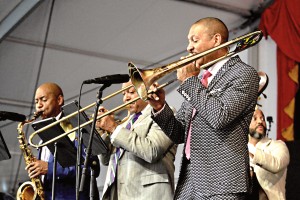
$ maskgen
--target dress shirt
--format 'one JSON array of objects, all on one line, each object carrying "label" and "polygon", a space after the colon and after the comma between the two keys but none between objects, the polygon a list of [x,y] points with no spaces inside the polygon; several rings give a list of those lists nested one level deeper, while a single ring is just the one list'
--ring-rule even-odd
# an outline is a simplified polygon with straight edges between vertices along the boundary
[{"label": "dress shirt", "polygon": [[[209,84],[212,80],[219,70],[230,58],[229,56],[228,58],[226,58],[214,64],[214,65],[209,68],[208,67],[208,71],[212,74],[207,80],[208,80],[208,84],[206,85],[210,85]],[[199,77],[200,80],[200,75],[201,77],[203,73],[200,73],[198,77]]]},{"label": "dress shirt", "polygon": [[[42,147],[40,155],[40,158],[39,159],[43,161],[48,162],[51,154],[50,150],[47,147],[47,146],[43,147]],[[55,117],[57,121],[58,120],[59,120],[62,114],[62,112],[61,112]],[[43,183],[44,181],[44,179],[45,175],[41,175],[41,179]],[[43,141],[40,141],[40,145],[42,142]]]}]

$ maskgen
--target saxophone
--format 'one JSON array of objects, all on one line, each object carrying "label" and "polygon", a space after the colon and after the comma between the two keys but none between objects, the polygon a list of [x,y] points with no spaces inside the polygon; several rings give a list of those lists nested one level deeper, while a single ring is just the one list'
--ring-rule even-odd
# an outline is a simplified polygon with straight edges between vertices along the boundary
[{"label": "saxophone", "polygon": [[[24,182],[18,189],[16,198],[18,199],[16,200],[43,200],[45,199],[44,194],[42,183],[40,179],[41,178],[31,178],[31,181]],[[36,159],[33,155],[31,149],[30,149],[25,137],[25,134],[22,129],[24,125],[30,123],[38,118],[42,113],[43,112],[37,112],[39,113],[34,113],[34,117],[30,120],[26,120],[23,122],[19,123],[18,128],[18,140],[20,144],[20,148],[23,154],[25,160],[25,164],[27,165],[32,162],[36,160]]]}]

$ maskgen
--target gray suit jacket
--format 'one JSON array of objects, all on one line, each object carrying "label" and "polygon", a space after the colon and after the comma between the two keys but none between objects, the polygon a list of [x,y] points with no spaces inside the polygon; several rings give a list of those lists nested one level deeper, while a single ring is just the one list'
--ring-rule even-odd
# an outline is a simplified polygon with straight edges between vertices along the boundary
[{"label": "gray suit jacket", "polygon": [[[248,148],[247,147],[249,125],[257,101],[259,77],[255,69],[245,64],[237,56],[232,58],[223,65],[206,88],[201,83],[198,77],[192,77],[184,81],[180,86],[178,91],[185,99],[175,118],[168,105],[158,114],[153,118],[167,135],[177,144],[184,143],[186,139],[190,121],[192,122],[191,145],[191,168],[192,180],[197,180],[194,184],[194,191],[200,195],[208,196],[216,194],[234,193],[245,192],[249,191],[249,181],[250,183]],[[193,108],[196,108],[196,115],[191,119]],[[180,173],[179,179],[184,178]]]},{"label": "gray suit jacket", "polygon": [[[111,199],[128,200],[133,199],[142,200],[173,199],[174,191],[174,172],[175,168],[174,163],[177,146],[165,135],[157,124],[151,119],[151,107],[147,106],[142,112],[142,114],[132,126],[131,130],[127,130],[125,127],[127,123],[125,122],[122,128],[113,141],[112,144],[117,147],[121,147],[126,150],[119,160],[117,170],[117,180],[108,190],[103,192],[103,199]],[[111,165],[115,148],[111,145],[111,154],[100,156],[102,164],[106,164]],[[108,178],[104,184],[104,191],[108,182]],[[109,171],[108,169],[107,179],[109,175]]]}]

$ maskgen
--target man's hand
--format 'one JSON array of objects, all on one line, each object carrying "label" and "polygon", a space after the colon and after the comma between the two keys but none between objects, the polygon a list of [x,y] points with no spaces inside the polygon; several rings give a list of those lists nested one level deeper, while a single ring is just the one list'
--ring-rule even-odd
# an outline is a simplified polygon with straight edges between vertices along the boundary
[{"label": "man's hand", "polygon": [[158,82],[154,83],[150,86],[150,90],[154,92],[153,93],[148,95],[148,100],[147,98],[148,103],[152,106],[155,111],[158,111],[162,109],[165,103],[165,91],[163,89],[159,89],[158,91],[157,87],[160,85],[157,83]]},{"label": "man's hand", "polygon": [[[113,114],[111,114],[97,120],[96,123],[96,127],[109,132],[110,133],[111,133],[115,130],[118,125],[115,120]],[[100,116],[107,112],[108,112],[108,110],[101,106],[100,106],[98,111],[98,115],[96,116]]]},{"label": "man's hand", "polygon": [[34,178],[40,175],[44,175],[47,174],[48,170],[48,162],[47,162],[40,160],[36,160],[25,167],[25,171],[26,169],[30,178]]},{"label": "man's hand", "polygon": [[[178,69],[177,70],[177,79],[181,81],[182,82],[188,78],[192,76],[198,76],[198,75],[200,71],[200,69],[196,67],[196,62],[193,62],[185,66]],[[186,57],[181,57],[181,59],[183,59]]]}]

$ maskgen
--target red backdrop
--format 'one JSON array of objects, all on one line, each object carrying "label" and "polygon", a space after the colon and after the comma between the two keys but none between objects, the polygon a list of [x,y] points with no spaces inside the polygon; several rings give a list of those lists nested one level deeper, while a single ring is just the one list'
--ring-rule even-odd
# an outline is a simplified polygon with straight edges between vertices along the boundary
[{"label": "red backdrop", "polygon": [[298,88],[298,67],[297,62],[300,63],[300,4],[299,0],[275,0],[274,3],[265,10],[262,15],[259,27],[264,33],[266,38],[269,34],[277,45],[277,63],[278,85],[277,125],[277,139],[281,139],[286,141],[290,140],[294,140],[294,132],[293,125],[295,101],[294,98]]}]

